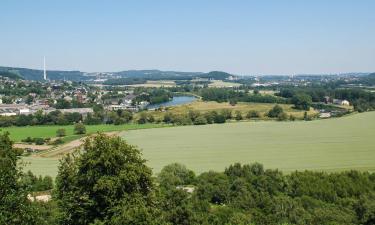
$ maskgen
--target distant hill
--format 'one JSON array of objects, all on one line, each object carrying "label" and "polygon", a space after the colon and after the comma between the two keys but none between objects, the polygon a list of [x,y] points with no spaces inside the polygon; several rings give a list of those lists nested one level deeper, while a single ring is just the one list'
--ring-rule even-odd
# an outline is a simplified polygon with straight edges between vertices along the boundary
[{"label": "distant hill", "polygon": [[203,78],[205,78],[219,80],[224,80],[231,76],[231,74],[225,72],[219,71],[211,71],[211,72],[203,74],[198,77]]},{"label": "distant hill", "polygon": [[203,74],[204,73],[196,72],[186,72],[170,71],[150,70],[129,70],[127,71],[115,72],[114,75],[123,77],[124,78],[141,78],[149,80],[188,80],[199,76]]},{"label": "distant hill", "polygon": [[372,73],[368,75],[361,78],[360,81],[363,84],[372,86],[375,85],[375,73]]},{"label": "distant hill", "polygon": [[[35,80],[39,81],[43,80],[43,70],[39,70],[23,68],[7,67],[0,67],[0,73],[10,73],[15,74],[27,80]],[[86,80],[87,78],[84,74],[83,72],[77,71],[57,71],[47,70],[47,77],[52,80],[62,80],[64,79],[73,81],[77,81]]]},{"label": "distant hill", "polygon": [[[111,78],[111,74],[115,78],[132,78],[130,79],[124,79],[120,80],[120,83],[136,82],[137,83],[143,80],[190,80],[196,78],[205,78],[219,80],[224,80],[228,78],[231,74],[225,72],[219,71],[213,71],[208,73],[196,72],[163,71],[159,70],[128,70],[124,71],[103,73],[105,74],[109,74],[109,78]],[[94,74],[94,78],[96,73],[91,73],[89,77],[85,72],[77,71],[69,71],[47,70],[47,75],[48,79],[53,80],[64,80],[62,79],[73,81],[86,81],[92,79]],[[26,68],[8,67],[0,67],[0,72],[7,74],[12,74],[17,75],[21,78],[29,80],[43,81],[43,70],[30,69]],[[115,79],[109,79],[113,82],[117,82]],[[134,78],[138,78],[135,81]]]},{"label": "distant hill", "polygon": [[10,79],[17,80],[21,80],[25,79],[21,76],[15,73],[7,71],[0,71],[0,76],[2,77],[6,77]]}]

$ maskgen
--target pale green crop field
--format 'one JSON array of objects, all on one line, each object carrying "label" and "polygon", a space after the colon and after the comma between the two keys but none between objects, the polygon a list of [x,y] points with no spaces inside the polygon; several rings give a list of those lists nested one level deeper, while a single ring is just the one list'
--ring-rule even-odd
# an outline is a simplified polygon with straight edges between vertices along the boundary
[{"label": "pale green crop field", "polygon": [[236,162],[247,163],[260,162],[267,168],[277,168],[286,172],[297,170],[313,170],[336,171],[353,169],[375,171],[375,112],[368,112],[335,119],[319,120],[307,122],[303,121],[293,122],[273,122],[269,121],[251,122],[244,122],[198,126],[177,127],[161,129],[152,129],[127,131],[123,133],[123,138],[132,144],[137,145],[143,150],[144,157],[148,160],[148,164],[157,172],[164,166],[173,162],[179,162],[199,173],[204,171],[213,170],[221,171],[231,164]]},{"label": "pale green crop field", "polygon": [[[247,163],[260,162],[267,168],[277,168],[285,172],[297,170],[309,170],[338,171],[354,169],[365,171],[375,171],[375,112],[368,112],[335,119],[318,120],[314,121],[277,122],[273,121],[243,122],[197,126],[174,127],[159,129],[148,129],[124,131],[121,136],[131,144],[138,145],[142,150],[143,156],[148,160],[148,164],[156,174],[162,167],[173,162],[183,163],[191,169],[198,173],[210,170],[222,171],[231,164],[236,162]],[[31,163],[27,168],[38,174],[55,176],[57,172],[58,159],[32,157],[28,157],[23,159]]]}]

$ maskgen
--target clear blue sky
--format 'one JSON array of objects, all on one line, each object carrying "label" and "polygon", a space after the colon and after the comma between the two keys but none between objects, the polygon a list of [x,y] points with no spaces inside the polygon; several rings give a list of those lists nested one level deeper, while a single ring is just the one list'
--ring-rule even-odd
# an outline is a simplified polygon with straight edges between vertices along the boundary
[{"label": "clear blue sky", "polygon": [[257,1],[245,0],[184,0],[135,0],[131,1],[119,0],[65,0],[61,1],[45,0],[0,0],[0,65],[41,68],[45,54],[49,69],[93,71],[115,71],[131,69],[153,69],[191,71],[200,71],[221,70],[239,74],[285,74],[308,73],[332,73],[361,71],[366,72],[375,71],[375,0],[261,0]]}]

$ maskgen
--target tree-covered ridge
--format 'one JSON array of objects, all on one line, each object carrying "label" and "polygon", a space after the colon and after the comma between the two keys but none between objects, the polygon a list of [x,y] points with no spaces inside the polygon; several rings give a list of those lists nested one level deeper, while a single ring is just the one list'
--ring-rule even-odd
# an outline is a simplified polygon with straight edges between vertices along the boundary
[{"label": "tree-covered ridge", "polygon": [[[22,77],[27,80],[35,80],[39,81],[43,80],[43,70],[29,69],[25,68],[7,67],[0,67],[0,73],[3,72],[8,72],[16,74]],[[85,73],[78,71],[62,71],[48,70],[47,73],[47,78],[51,80],[64,80],[79,81],[87,79],[88,78],[82,75]]]},{"label": "tree-covered ridge", "polygon": [[0,76],[3,77],[4,77],[15,80],[22,80],[25,79],[21,76],[15,73],[8,71],[0,71]]}]

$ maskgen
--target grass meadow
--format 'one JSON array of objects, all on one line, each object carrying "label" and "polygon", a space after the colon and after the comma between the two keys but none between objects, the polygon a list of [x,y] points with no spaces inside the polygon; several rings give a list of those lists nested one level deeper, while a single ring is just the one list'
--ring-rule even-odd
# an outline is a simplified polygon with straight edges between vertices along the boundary
[{"label": "grass meadow", "polygon": [[216,170],[221,171],[230,164],[237,162],[245,163],[260,162],[267,168],[278,168],[283,171],[288,172],[296,170],[310,170],[337,171],[354,169],[375,171],[375,112],[370,112],[334,119],[309,121],[281,122],[268,121],[250,122],[243,122],[197,126],[175,127],[171,128],[138,130],[123,132],[123,138],[132,144],[139,146],[143,151],[144,157],[148,160],[148,164],[157,172],[164,166],[172,162],[178,162],[184,164],[198,173],[209,170]]},{"label": "grass meadow", "polygon": [[[233,106],[226,102],[220,103],[213,101],[204,101],[198,100],[191,103],[178,106],[171,107],[167,111],[176,114],[186,114],[190,110],[194,110],[198,111],[202,113],[210,111],[219,111],[226,109],[232,110],[233,116],[235,111],[239,110],[244,118],[250,110],[255,110],[261,114],[261,120],[270,119],[264,116],[267,112],[275,106],[275,103],[250,103],[240,102]],[[288,115],[292,115],[298,118],[302,119],[305,111],[293,109],[293,105],[289,104],[279,104]],[[156,111],[152,112],[155,118],[163,118],[164,112]],[[312,115],[317,114],[317,112],[311,108],[307,115]]]},{"label": "grass meadow", "polygon": [[[10,137],[13,141],[18,142],[27,137],[42,137],[44,138],[51,137],[49,138],[56,137],[56,131],[60,128],[66,129],[66,137],[63,138],[66,142],[82,137],[79,135],[74,135],[74,125],[57,126],[59,125],[52,125],[50,126],[36,126],[16,127],[12,127],[2,128],[1,131],[4,132],[6,131],[10,133]],[[95,133],[99,131],[101,132],[120,131],[135,129],[143,129],[159,127],[167,126],[168,125],[156,124],[135,124],[113,125],[109,125],[102,124],[98,125],[85,125],[87,134]]]},{"label": "grass meadow", "polygon": [[[300,170],[338,171],[354,169],[365,171],[375,171],[375,112],[368,112],[335,119],[317,120],[307,122],[303,121],[287,122],[263,121],[239,122],[198,126],[171,127],[160,129],[127,130],[121,133],[122,137],[131,144],[139,146],[142,150],[143,156],[148,160],[148,164],[157,174],[163,166],[173,162],[178,162],[184,164],[198,173],[210,170],[221,171],[231,164],[237,162],[245,163],[260,162],[267,168],[277,168],[285,172]],[[56,176],[57,170],[58,158],[51,158],[25,157],[24,161],[33,163],[26,167],[37,174]]]}]

